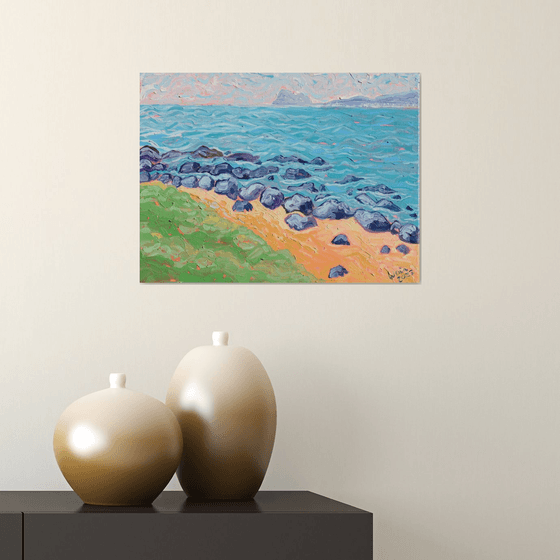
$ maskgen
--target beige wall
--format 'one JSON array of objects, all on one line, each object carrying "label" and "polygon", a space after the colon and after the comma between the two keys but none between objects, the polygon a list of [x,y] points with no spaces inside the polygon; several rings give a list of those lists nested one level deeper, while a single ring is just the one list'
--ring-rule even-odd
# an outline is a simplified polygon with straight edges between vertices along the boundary
[{"label": "beige wall", "polygon": [[[276,390],[279,413],[278,436],[264,489],[309,489],[374,512],[375,558],[382,560],[557,560],[560,556],[559,272],[559,97],[557,3],[550,1],[278,1],[188,1],[3,2],[0,20],[1,281],[0,286],[0,489],[67,489],[50,449],[53,427],[61,411],[76,398],[106,386],[109,371],[126,371],[130,387],[164,399],[167,383],[183,353],[208,341],[212,329],[230,330],[232,343],[250,347],[267,367]],[[413,286],[140,285],[138,281],[138,100],[140,71],[409,71],[422,73],[422,285]]]}]

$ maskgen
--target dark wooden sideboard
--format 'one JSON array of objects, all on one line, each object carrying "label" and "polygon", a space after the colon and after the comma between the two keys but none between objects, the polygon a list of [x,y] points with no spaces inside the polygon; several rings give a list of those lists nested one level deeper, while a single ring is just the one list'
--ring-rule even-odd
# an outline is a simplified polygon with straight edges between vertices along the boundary
[{"label": "dark wooden sideboard", "polygon": [[0,492],[0,560],[170,560],[372,560],[372,514],[311,492],[299,491],[260,491],[253,500],[240,502],[192,501],[182,491],[163,492],[150,507],[105,507],[84,505],[74,492]]}]

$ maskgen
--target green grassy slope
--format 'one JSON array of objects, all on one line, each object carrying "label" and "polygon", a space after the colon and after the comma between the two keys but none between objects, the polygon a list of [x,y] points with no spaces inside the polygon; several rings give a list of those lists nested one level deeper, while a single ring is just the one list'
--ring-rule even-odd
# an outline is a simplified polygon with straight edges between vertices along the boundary
[{"label": "green grassy slope", "polygon": [[274,282],[281,283],[318,282],[316,278],[299,265],[288,251],[275,251],[263,240],[246,227],[232,223],[204,204],[193,199],[188,193],[180,192],[171,187],[164,189],[156,185],[142,184],[140,190],[140,282]]}]

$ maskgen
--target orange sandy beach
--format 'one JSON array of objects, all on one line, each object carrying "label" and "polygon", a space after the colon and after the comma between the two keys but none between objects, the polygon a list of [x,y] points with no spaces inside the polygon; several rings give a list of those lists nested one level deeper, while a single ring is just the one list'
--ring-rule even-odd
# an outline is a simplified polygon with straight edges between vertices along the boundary
[{"label": "orange sandy beach", "polygon": [[[317,220],[317,226],[300,232],[291,229],[284,221],[287,214],[283,207],[272,210],[266,208],[257,200],[251,201],[254,210],[247,212],[233,212],[232,207],[233,201],[223,195],[201,189],[191,189],[179,187],[178,191],[186,193],[195,199],[205,203],[223,217],[235,223],[243,225],[265,240],[273,250],[288,250],[302,266],[312,274],[325,282],[354,283],[416,283],[420,282],[419,269],[419,245],[404,243],[395,235],[388,232],[371,233],[363,229],[353,218],[337,220]],[[342,277],[328,279],[329,271],[337,265],[341,265],[348,270],[348,274]],[[351,245],[334,245],[330,242],[337,234],[346,234]],[[406,245],[411,252],[405,255],[395,249],[400,245]],[[381,249],[385,244],[389,247],[391,253],[381,254]],[[158,183],[163,189],[169,186]]]}]

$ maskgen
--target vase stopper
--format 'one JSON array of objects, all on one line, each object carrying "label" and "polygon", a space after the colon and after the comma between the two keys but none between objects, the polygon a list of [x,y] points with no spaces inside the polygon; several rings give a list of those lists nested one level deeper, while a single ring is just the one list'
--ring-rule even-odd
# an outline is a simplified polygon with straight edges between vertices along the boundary
[{"label": "vase stopper", "polygon": [[110,387],[111,388],[125,388],[126,382],[126,374],[122,373],[111,373],[109,377]]},{"label": "vase stopper", "polygon": [[212,334],[213,346],[227,346],[228,344],[229,335],[228,332],[220,331],[214,331]]}]

